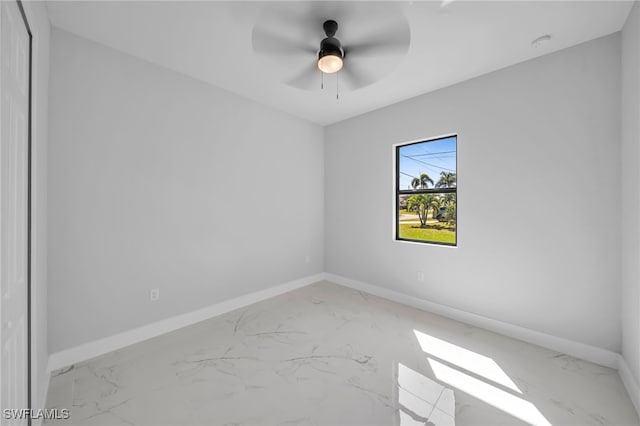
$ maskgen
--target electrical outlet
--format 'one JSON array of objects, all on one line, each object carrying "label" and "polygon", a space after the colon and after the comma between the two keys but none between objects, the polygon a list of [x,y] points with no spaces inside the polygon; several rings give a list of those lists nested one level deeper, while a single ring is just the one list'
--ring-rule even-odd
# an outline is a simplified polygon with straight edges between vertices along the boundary
[{"label": "electrical outlet", "polygon": [[424,272],[422,271],[417,271],[417,281],[420,282],[424,282]]},{"label": "electrical outlet", "polygon": [[311,259],[309,255],[306,255],[305,258],[305,263],[308,264],[309,264]]},{"label": "electrical outlet", "polygon": [[159,288],[149,289],[149,300],[152,301],[158,301],[160,297],[160,292]]}]

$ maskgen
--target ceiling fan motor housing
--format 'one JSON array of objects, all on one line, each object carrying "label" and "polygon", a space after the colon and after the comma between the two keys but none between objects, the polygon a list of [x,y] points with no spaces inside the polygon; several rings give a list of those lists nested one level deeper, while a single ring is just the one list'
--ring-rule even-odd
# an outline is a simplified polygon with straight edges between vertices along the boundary
[{"label": "ceiling fan motor housing", "polygon": [[340,41],[334,37],[338,29],[338,23],[334,20],[328,20],[323,23],[323,29],[327,37],[321,41],[320,50],[318,54],[318,60],[325,56],[330,55],[339,56],[342,60],[344,53]]},{"label": "ceiling fan motor housing", "polygon": [[343,58],[344,54],[341,44],[339,40],[333,37],[328,37],[323,39],[320,46],[320,50],[318,54],[319,59],[325,56],[330,55],[334,55]]}]

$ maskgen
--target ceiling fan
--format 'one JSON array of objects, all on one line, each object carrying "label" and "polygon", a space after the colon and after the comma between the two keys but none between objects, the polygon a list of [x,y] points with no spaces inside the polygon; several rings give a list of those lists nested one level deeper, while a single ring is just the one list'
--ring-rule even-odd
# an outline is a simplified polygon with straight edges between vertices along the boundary
[{"label": "ceiling fan", "polygon": [[343,66],[344,51],[339,40],[334,37],[338,29],[338,25],[336,21],[332,20],[328,20],[324,22],[323,27],[326,37],[322,40],[318,54],[317,66],[320,71],[327,74],[335,73],[341,70]]},{"label": "ceiling fan", "polygon": [[[285,83],[296,88],[306,90],[315,90],[321,87],[325,74],[339,74],[341,89],[354,90],[371,84],[379,80],[397,64],[399,57],[405,54],[409,48],[410,34],[408,23],[402,13],[397,13],[398,9],[380,6],[363,9],[361,5],[345,2],[332,8],[304,10],[296,14],[291,9],[275,11],[275,15],[264,15],[258,19],[252,34],[253,49],[257,54],[271,59],[282,75],[288,76]],[[337,19],[327,19],[327,17],[340,18],[340,33]],[[324,2],[311,2],[313,6]]]}]

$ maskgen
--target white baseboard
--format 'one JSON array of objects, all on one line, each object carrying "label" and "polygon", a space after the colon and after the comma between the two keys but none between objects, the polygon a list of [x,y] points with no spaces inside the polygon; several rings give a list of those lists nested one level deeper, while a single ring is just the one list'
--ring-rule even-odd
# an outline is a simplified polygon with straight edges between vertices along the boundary
[{"label": "white baseboard", "polygon": [[348,278],[329,273],[324,273],[325,279],[335,283],[426,311],[482,328],[585,360],[600,365],[616,369],[639,416],[640,416],[640,386],[628,366],[625,359],[619,354],[611,351],[577,342],[492,319],[432,302],[392,290]]},{"label": "white baseboard", "polygon": [[543,347],[607,367],[617,369],[619,364],[619,354],[611,351],[551,335],[489,318],[401,293],[396,291],[329,273],[325,273],[325,279],[332,282],[369,293],[386,299],[407,305],[504,335]]},{"label": "white baseboard", "polygon": [[[51,354],[49,360],[49,372],[167,333],[199,322],[323,280],[328,281],[423,310],[485,329],[611,368],[617,369],[624,385],[637,411],[640,416],[640,386],[630,370],[624,358],[618,353],[503,322],[433,302],[385,288],[329,273],[321,273],[285,283],[263,290],[245,295],[188,313],[172,317],[131,330]],[[47,374],[45,385],[38,396],[42,406],[45,405],[50,375]]]},{"label": "white baseboard", "polygon": [[248,294],[191,312],[172,317],[114,335],[80,345],[75,347],[51,354],[49,358],[49,372],[53,371],[143,341],[202,321],[249,305],[308,285],[324,279],[324,272],[271,287],[267,289]]},{"label": "white baseboard", "polygon": [[622,355],[618,355],[618,373],[628,393],[631,400],[635,407],[637,413],[640,417],[640,387],[636,379],[632,373],[626,361]]},{"label": "white baseboard", "polygon": [[322,273],[282,284],[263,290],[245,295],[198,310],[169,318],[134,329],[51,354],[49,360],[50,371],[65,367],[175,330],[222,314],[287,292],[325,279],[341,285],[366,292],[377,296],[495,332],[608,367],[618,369],[620,355],[614,352],[485,317],[374,285],[329,273]]}]

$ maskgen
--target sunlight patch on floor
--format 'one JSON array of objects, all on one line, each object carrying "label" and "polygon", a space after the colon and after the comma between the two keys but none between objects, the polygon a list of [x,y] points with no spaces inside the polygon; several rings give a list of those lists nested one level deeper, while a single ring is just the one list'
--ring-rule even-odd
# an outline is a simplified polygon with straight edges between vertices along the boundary
[{"label": "sunlight patch on floor", "polygon": [[[514,393],[522,394],[522,392],[494,360],[486,356],[418,331],[413,331],[423,351],[428,355],[427,359],[436,378],[442,382],[454,387],[498,409],[532,425],[541,426],[552,426],[549,422],[536,407],[534,404],[521,398]],[[441,362],[433,358],[439,358]]]},{"label": "sunlight patch on floor", "polygon": [[423,351],[485,378],[522,394],[522,392],[493,359],[445,341],[418,331],[413,330]]}]

